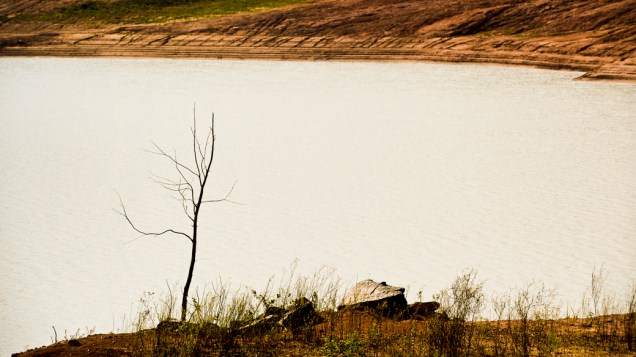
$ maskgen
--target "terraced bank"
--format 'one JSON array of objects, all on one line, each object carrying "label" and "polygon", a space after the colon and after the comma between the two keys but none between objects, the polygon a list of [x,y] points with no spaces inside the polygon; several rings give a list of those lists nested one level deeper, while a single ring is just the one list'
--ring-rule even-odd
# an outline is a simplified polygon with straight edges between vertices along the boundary
[{"label": "terraced bank", "polygon": [[0,0],[0,16],[6,19],[0,26],[0,56],[144,56],[145,57],[297,59],[297,60],[375,60],[449,61],[452,62],[498,63],[587,72],[582,78],[636,81],[636,0],[320,0],[264,10],[256,8],[251,11],[213,17],[151,23],[92,21],[81,17],[62,21],[41,20],[52,16],[40,16],[78,0],[56,0],[61,5],[56,9],[48,2],[44,10],[33,6],[21,10],[6,5],[10,0]]}]

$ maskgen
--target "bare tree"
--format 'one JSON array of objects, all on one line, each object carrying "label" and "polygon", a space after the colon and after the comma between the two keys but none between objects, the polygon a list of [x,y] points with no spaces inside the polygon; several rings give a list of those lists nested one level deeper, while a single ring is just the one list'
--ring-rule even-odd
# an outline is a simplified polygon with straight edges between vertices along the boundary
[{"label": "bare tree", "polygon": [[157,176],[153,179],[164,188],[175,193],[182,206],[183,211],[191,223],[192,231],[188,233],[170,228],[155,232],[147,231],[139,228],[133,221],[127,212],[124,204],[120,197],[121,210],[117,212],[123,216],[134,230],[144,236],[158,236],[169,234],[185,237],[191,242],[191,258],[186,282],[184,286],[181,307],[181,320],[185,321],[187,314],[188,293],[192,280],[196,256],[198,236],[198,228],[201,208],[204,203],[209,203],[227,201],[234,187],[230,189],[225,198],[214,200],[204,199],[204,190],[210,176],[215,150],[216,137],[214,127],[214,114],[212,114],[211,123],[204,141],[200,140],[197,131],[196,116],[195,112],[191,130],[192,140],[192,152],[194,161],[194,165],[187,165],[177,158],[176,151],[173,155],[167,153],[153,142],[155,149],[153,153],[165,158],[173,165],[178,175],[176,180]]}]

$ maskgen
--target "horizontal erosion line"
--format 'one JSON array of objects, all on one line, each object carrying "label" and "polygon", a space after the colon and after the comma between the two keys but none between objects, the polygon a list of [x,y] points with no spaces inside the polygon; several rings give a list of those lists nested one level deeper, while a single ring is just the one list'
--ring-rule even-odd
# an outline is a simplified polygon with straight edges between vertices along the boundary
[{"label": "horizontal erosion line", "polygon": [[0,49],[0,56],[88,56],[121,57],[152,57],[256,59],[309,60],[393,61],[398,60],[467,63],[487,63],[521,65],[544,68],[583,71],[589,71],[615,60],[607,57],[589,57],[573,59],[567,55],[549,54],[537,54],[530,52],[515,53],[426,48],[427,49],[409,48],[361,48],[333,47],[305,48],[301,47],[233,46],[177,45],[146,46],[130,44],[53,44],[49,45],[19,46],[8,46]]}]

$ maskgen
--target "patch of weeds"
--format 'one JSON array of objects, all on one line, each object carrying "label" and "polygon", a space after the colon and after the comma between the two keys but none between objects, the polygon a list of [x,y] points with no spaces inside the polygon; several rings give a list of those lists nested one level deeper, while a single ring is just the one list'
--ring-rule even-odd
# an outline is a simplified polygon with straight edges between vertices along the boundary
[{"label": "patch of weeds", "polygon": [[35,14],[28,16],[22,16],[21,20],[29,20],[59,22],[64,23],[158,23],[181,19],[218,17],[243,12],[261,11],[278,7],[306,2],[310,0],[122,0],[107,2],[96,0],[89,0],[73,4],[40,14]]},{"label": "patch of weeds", "polygon": [[341,340],[332,338],[326,339],[320,351],[323,356],[330,357],[334,357],[339,356],[346,357],[365,356],[365,348],[366,342],[364,339],[360,339],[354,334],[349,334],[346,338]]},{"label": "patch of weeds", "polygon": [[625,315],[623,323],[624,336],[628,346],[629,351],[636,351],[636,284],[633,284],[627,296],[627,312]]},{"label": "patch of weeds", "polygon": [[443,290],[438,294],[434,295],[434,300],[441,304],[440,313],[432,319],[429,325],[430,334],[429,343],[431,350],[440,355],[447,355],[456,356],[465,351],[470,351],[474,333],[474,324],[467,324],[468,320],[474,322],[484,305],[483,282],[477,282],[477,271],[472,270],[462,275],[457,277],[449,289]]},{"label": "patch of weeds", "polygon": [[[341,302],[340,279],[332,275],[334,271],[322,269],[312,276],[297,275],[294,263],[277,284],[272,277],[261,292],[248,288],[233,289],[229,283],[221,281],[193,294],[187,321],[174,320],[178,298],[169,287],[169,294],[158,301],[153,293],[145,293],[139,302],[138,317],[130,323],[135,336],[130,345],[134,356],[155,355],[173,356],[210,355],[301,355],[305,352],[322,356],[438,356],[474,356],[623,355],[634,350],[636,331],[636,284],[631,286],[623,301],[603,293],[603,271],[594,270],[592,286],[579,309],[568,307],[564,313],[577,316],[559,320],[564,311],[554,302],[556,292],[535,281],[516,291],[493,297],[491,303],[495,321],[485,321],[481,316],[485,303],[482,281],[478,280],[476,271],[469,271],[457,277],[451,286],[433,297],[441,304],[439,312],[423,320],[399,320],[368,312],[335,311]],[[303,297],[311,301],[326,321],[309,327],[299,335],[280,326],[263,325],[260,329],[240,330],[277,310],[285,310]],[[80,336],[79,330],[70,335],[64,330],[64,339]],[[590,314],[589,318],[579,320],[579,315]]]}]

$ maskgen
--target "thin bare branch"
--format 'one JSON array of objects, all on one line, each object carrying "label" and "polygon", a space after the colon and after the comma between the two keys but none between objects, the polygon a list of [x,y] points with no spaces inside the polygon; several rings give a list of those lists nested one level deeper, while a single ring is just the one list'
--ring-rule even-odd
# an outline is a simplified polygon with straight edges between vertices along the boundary
[{"label": "thin bare branch", "polygon": [[173,191],[183,190],[188,189],[188,190],[192,189],[191,183],[182,181],[181,177],[179,182],[174,181],[151,173],[150,179],[154,182],[158,184],[168,190]]},{"label": "thin bare branch", "polygon": [[187,238],[192,242],[192,238],[188,234],[178,231],[171,229],[167,229],[163,231],[159,232],[147,232],[140,229],[133,223],[128,214],[122,199],[120,198],[120,203],[122,211],[113,210],[125,218],[129,224],[135,231],[139,233],[143,236],[160,236],[165,234],[170,233],[177,235],[181,235]]},{"label": "thin bare branch", "polygon": [[176,158],[168,154],[160,148],[157,144],[153,142],[153,146],[158,150],[158,152],[148,151],[151,153],[158,155],[163,156],[167,158],[171,161],[177,166],[182,168],[186,170],[192,174],[196,176],[198,174],[193,171],[193,170],[179,162]]},{"label": "thin bare branch", "polygon": [[[201,149],[201,145],[197,140],[199,154],[201,157],[201,161],[198,163],[202,164],[201,171],[206,171],[206,165],[208,165],[207,159],[206,161],[208,147],[210,143],[210,139],[212,138],[214,131],[213,127],[214,125],[214,113],[212,113],[212,119],[211,117],[212,124],[209,131],[208,132],[203,149]],[[210,160],[209,164],[211,164],[212,160]]]},{"label": "thin bare branch", "polygon": [[204,200],[200,202],[203,203],[211,203],[226,202],[235,204],[239,205],[243,205],[245,204],[234,201],[228,199],[229,197],[232,193],[237,183],[237,181],[235,181],[235,182],[224,198],[220,199],[208,200]]},{"label": "thin bare branch", "polygon": [[192,191],[192,190],[188,188],[179,191],[181,198],[181,202],[183,210],[186,215],[190,220],[190,221],[194,222],[194,217],[189,213],[188,208],[192,201],[189,200],[186,196],[187,191],[193,192]]},{"label": "thin bare branch", "polygon": [[[213,161],[214,147],[215,138],[214,131],[214,113],[212,113],[211,121],[211,125],[205,140],[205,145],[202,150],[200,143],[197,138],[197,145],[199,153],[201,160],[197,163],[199,171],[205,174],[199,178],[203,178],[202,185],[208,173]],[[209,161],[207,157],[208,152],[208,146],[210,149],[210,156]]]},{"label": "thin bare branch", "polygon": [[204,158],[199,159],[198,156],[197,151],[197,147],[201,145],[198,144],[197,134],[196,127],[197,129],[196,118],[196,103],[195,106],[193,110],[193,127],[192,125],[191,130],[193,141],[193,147],[194,161],[197,171],[196,175],[200,185],[202,184],[201,177],[201,171],[199,165],[199,160],[204,161]]},{"label": "thin bare branch", "polygon": [[200,157],[200,161],[198,162],[197,163],[197,168],[201,173],[201,171],[205,171],[204,168],[207,162],[206,159],[206,153],[205,151],[201,149],[201,145],[199,141],[197,139],[197,142],[196,147]]},{"label": "thin bare branch", "polygon": [[[216,138],[214,128],[214,113],[212,113],[211,124],[210,128],[209,135],[211,139],[210,150],[210,157],[204,167],[204,174],[202,187],[204,187],[209,175],[210,170],[214,159],[215,149]],[[200,196],[200,202],[202,199],[202,193]]]},{"label": "thin bare branch", "polygon": [[[185,182],[181,181],[177,182],[151,173],[151,180],[163,187],[165,189],[172,192],[177,192],[179,195],[179,197],[173,197],[180,201],[183,210],[187,217],[192,221],[194,220],[188,209],[189,205],[193,203],[194,194],[193,193],[193,188],[190,182]],[[188,197],[188,192],[190,197]]]},{"label": "thin bare branch", "polygon": [[[192,185],[188,179],[181,170],[179,166],[180,165],[175,165],[175,168],[180,175],[183,180],[185,181],[184,184],[187,185],[191,193],[191,200],[193,204],[194,202],[195,195],[194,193],[194,189]],[[176,158],[176,153],[175,155],[175,160]]]},{"label": "thin bare branch", "polygon": [[[131,243],[135,242],[140,239],[146,237],[145,235],[142,235],[136,238],[125,242],[124,245],[127,245]],[[115,210],[115,212],[119,213],[121,212],[119,212]]]},{"label": "thin bare branch", "polygon": [[[206,140],[203,152],[206,153],[209,145],[209,140],[213,132],[213,128],[210,128],[210,130],[207,136],[206,135]],[[214,114],[215,113],[212,113],[212,117]]]},{"label": "thin bare branch", "polygon": [[215,200],[207,200],[200,202],[203,203],[214,203],[225,202],[242,206],[245,206],[245,204],[243,203],[227,199],[217,199]]}]

